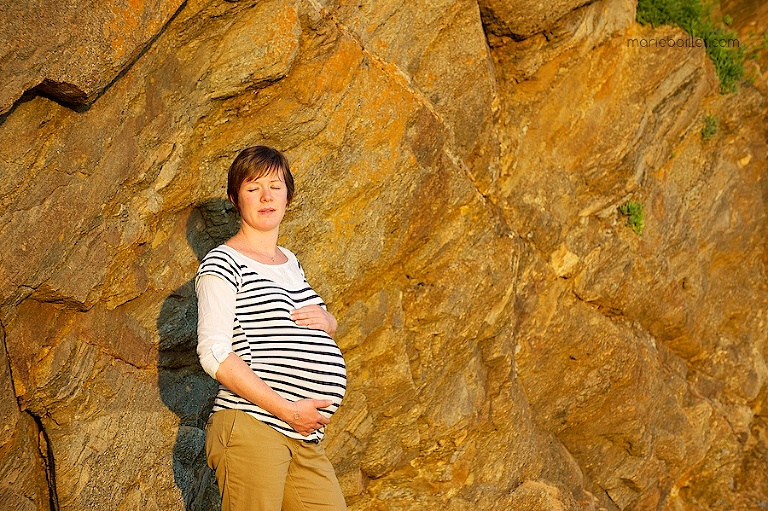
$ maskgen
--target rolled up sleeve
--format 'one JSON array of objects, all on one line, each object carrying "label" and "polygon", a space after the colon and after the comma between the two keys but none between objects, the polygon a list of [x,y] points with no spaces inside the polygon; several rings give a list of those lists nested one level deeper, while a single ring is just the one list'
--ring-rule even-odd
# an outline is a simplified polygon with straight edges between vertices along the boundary
[{"label": "rolled up sleeve", "polygon": [[196,279],[195,286],[198,302],[198,319],[197,332],[198,336],[197,353],[202,367],[206,373],[215,378],[220,365],[233,351],[232,346],[232,340],[235,312],[236,294],[230,283],[215,275],[209,274],[200,276]]}]

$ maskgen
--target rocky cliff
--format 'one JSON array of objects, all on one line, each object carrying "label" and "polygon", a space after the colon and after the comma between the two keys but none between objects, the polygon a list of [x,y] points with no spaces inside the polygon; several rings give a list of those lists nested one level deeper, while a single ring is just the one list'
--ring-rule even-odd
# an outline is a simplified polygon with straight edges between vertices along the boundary
[{"label": "rocky cliff", "polygon": [[[192,280],[201,255],[233,233],[238,221],[224,194],[227,166],[242,147],[263,142],[287,151],[295,171],[298,194],[284,225],[282,243],[294,251],[341,324],[337,338],[349,366],[349,393],[325,440],[351,510],[754,510],[768,507],[768,288],[766,284],[767,118],[765,56],[758,51],[737,94],[719,95],[714,68],[701,47],[647,47],[629,41],[688,37],[677,28],[638,25],[632,0],[480,1],[316,0],[138,0],[49,2],[1,0],[0,91],[0,339],[0,509],[18,511],[217,509],[217,491],[202,454],[203,428],[216,384],[199,369],[194,351],[196,314]],[[765,29],[768,13],[757,1],[724,1],[744,39]],[[642,204],[644,229],[631,230],[621,207]]]}]

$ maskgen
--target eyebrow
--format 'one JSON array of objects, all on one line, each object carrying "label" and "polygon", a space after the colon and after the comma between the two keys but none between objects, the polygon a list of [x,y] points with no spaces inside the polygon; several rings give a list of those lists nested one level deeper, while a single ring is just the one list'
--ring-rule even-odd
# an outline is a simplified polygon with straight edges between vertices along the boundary
[{"label": "eyebrow", "polygon": [[[251,184],[256,184],[258,183],[256,182],[266,176],[262,176],[262,177],[250,179],[244,182]],[[278,182],[282,183],[285,181],[278,176],[277,176],[272,179],[268,182],[271,183]]]}]

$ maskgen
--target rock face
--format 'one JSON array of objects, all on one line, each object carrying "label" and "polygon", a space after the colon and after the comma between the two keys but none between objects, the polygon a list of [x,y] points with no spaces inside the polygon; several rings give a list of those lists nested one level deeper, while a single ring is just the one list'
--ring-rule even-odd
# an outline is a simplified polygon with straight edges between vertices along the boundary
[{"label": "rock face", "polygon": [[43,0],[28,0],[21,2],[2,0],[0,7],[3,17],[3,29],[0,33],[0,60],[3,64],[0,75],[0,114],[5,112],[30,88],[72,105],[88,105],[117,78],[120,72],[133,62],[159,33],[181,5],[181,0],[120,0],[104,3],[75,0],[64,2],[47,2]]},{"label": "rock face", "polygon": [[[760,509],[768,506],[768,370],[766,250],[766,84],[761,53],[739,93],[721,97],[712,65],[701,48],[650,48],[631,41],[685,37],[677,29],[640,27],[631,0],[537,2],[279,0],[156,2],[66,3],[52,10],[32,2],[8,3],[0,99],[0,240],[4,248],[0,270],[0,508],[12,510],[218,510],[218,493],[203,456],[204,426],[216,384],[199,368],[194,350],[196,313],[192,279],[201,256],[236,232],[238,220],[225,198],[226,169],[240,148],[263,142],[287,151],[297,178],[297,195],[284,225],[282,243],[297,253],[313,283],[340,321],[338,340],[350,373],[347,399],[329,428],[326,444],[351,510],[693,510]],[[644,205],[644,231],[633,233],[618,208],[629,201]],[[718,120],[715,137],[701,136],[706,116]],[[755,11],[755,26],[766,27],[765,10]],[[22,19],[35,18],[28,36]]]}]

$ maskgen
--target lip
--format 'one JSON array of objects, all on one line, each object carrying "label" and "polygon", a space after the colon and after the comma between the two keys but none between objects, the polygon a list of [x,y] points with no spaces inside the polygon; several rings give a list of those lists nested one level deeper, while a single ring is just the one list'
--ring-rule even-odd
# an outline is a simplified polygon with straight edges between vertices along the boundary
[{"label": "lip", "polygon": [[276,211],[274,208],[263,208],[258,210],[258,212],[261,214],[267,214],[272,213]]}]

